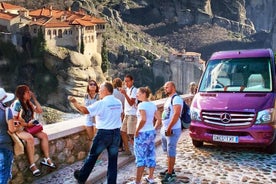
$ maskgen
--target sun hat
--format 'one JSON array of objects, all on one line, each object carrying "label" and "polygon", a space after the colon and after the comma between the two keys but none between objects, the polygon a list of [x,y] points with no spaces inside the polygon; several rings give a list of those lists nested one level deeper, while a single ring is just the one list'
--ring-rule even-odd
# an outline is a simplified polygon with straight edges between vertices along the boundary
[{"label": "sun hat", "polygon": [[14,99],[15,95],[12,93],[8,93],[2,88],[0,88],[0,101],[1,103],[5,103],[10,101]]}]

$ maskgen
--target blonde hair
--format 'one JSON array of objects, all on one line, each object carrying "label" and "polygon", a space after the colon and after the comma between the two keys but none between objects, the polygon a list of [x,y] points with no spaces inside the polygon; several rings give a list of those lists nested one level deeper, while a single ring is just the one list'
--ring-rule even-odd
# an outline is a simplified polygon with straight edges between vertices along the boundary
[{"label": "blonde hair", "polygon": [[146,86],[147,87],[140,87],[139,89],[141,93],[145,93],[147,98],[149,98],[151,94],[151,92],[150,88]]}]

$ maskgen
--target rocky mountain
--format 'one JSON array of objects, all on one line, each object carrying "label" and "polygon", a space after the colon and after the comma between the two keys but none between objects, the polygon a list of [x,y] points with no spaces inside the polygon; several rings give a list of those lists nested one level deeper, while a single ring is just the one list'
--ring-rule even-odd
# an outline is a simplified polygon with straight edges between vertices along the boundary
[{"label": "rocky mountain", "polygon": [[[84,93],[86,77],[94,77],[101,81],[118,77],[122,78],[127,73],[134,74],[136,86],[149,86],[156,92],[171,76],[169,56],[172,51],[191,51],[201,53],[202,60],[207,60],[214,51],[222,50],[270,47],[275,48],[276,38],[274,31],[275,15],[273,8],[276,2],[272,0],[177,0],[170,1],[166,0],[69,0],[61,1],[51,0],[47,1],[41,0],[32,1],[18,0],[13,0],[9,2],[32,9],[51,5],[55,8],[64,9],[69,7],[76,11],[81,9],[98,16],[104,17],[108,22],[108,27],[104,37],[106,43],[108,59],[110,63],[110,68],[107,73],[103,73],[100,68],[101,58],[84,59],[81,54],[62,49],[56,50],[46,53],[44,57],[43,66],[38,65],[39,61],[31,59],[22,64],[20,68],[16,68],[16,76],[6,77],[0,76],[1,80],[9,78],[4,85],[13,84],[12,88],[19,82],[26,81],[30,83],[38,93],[44,105],[49,105],[65,111],[69,110],[70,106],[66,103],[66,97],[69,93],[79,97]],[[28,71],[29,75],[22,76],[23,71]],[[156,71],[168,71],[161,74]],[[156,78],[155,73],[160,75]]]}]

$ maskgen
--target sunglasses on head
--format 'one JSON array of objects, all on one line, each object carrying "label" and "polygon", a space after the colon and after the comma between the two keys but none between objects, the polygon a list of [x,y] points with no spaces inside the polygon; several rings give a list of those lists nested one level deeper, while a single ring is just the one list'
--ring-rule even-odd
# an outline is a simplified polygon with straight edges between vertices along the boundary
[{"label": "sunglasses on head", "polygon": [[90,86],[96,86],[96,83],[89,83]]}]

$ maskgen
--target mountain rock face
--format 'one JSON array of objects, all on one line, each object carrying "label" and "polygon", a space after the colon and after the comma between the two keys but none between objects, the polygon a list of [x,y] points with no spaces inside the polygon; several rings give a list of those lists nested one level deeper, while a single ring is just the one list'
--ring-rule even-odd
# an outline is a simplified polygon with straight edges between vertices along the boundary
[{"label": "mountain rock face", "polygon": [[[245,0],[237,0],[233,1],[225,0],[192,0],[194,1],[186,0],[171,1],[163,0],[150,0],[142,2],[145,4],[139,3],[140,8],[138,10],[129,8],[127,5],[125,8],[119,8],[116,10],[120,11],[125,21],[137,24],[146,25],[153,23],[163,22],[170,23],[176,23],[181,26],[197,24],[209,23],[213,25],[215,24],[228,29],[234,32],[242,33],[247,36],[255,32],[254,26],[252,22],[247,18],[246,13],[245,4]],[[121,7],[126,4],[124,4],[119,7]]]},{"label": "mountain rock face", "polygon": [[256,31],[262,31],[260,30],[270,31],[275,23],[276,13],[275,9],[276,5],[276,1],[274,0],[246,0],[245,9],[246,7],[246,15],[254,24]]},{"label": "mountain rock face", "polygon": [[100,54],[90,59],[86,58],[84,55],[74,51],[67,50],[63,48],[57,48],[52,48],[50,52],[46,53],[45,60],[45,65],[48,70],[51,71],[52,75],[56,76],[57,81],[57,86],[56,91],[49,92],[48,97],[46,103],[59,109],[63,111],[68,111],[71,107],[68,102],[67,97],[69,95],[73,95],[81,101],[83,100],[83,97],[86,92],[87,82],[90,79],[95,79],[99,82],[105,81],[105,78],[101,69],[101,58]]}]

